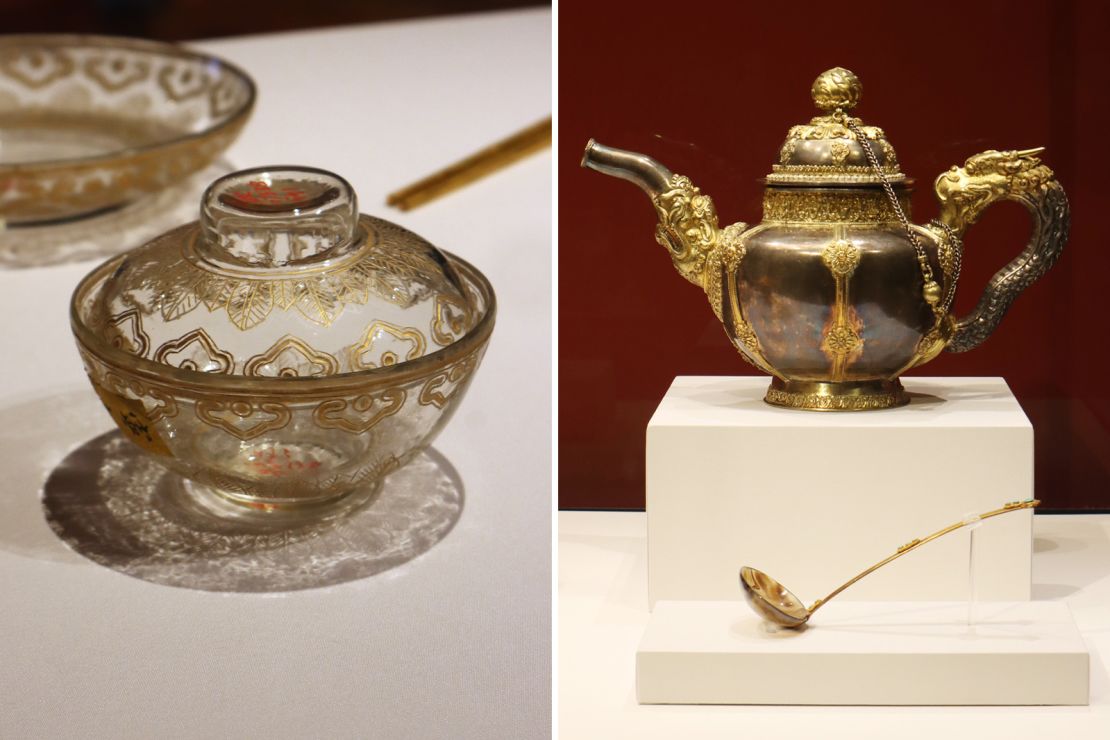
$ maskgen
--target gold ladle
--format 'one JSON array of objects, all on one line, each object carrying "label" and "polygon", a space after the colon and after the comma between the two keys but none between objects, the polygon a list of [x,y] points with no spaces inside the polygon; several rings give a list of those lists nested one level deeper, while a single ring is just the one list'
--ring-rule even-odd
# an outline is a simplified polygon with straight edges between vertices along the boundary
[{"label": "gold ladle", "polygon": [[741,567],[739,579],[746,597],[753,609],[769,622],[783,627],[795,629],[806,624],[814,612],[834,597],[861,579],[905,554],[933,540],[970,524],[1002,514],[1022,509],[1034,508],[1040,504],[1038,499],[1006,503],[1003,507],[957,522],[923,538],[914,539],[898,548],[894,554],[860,573],[808,608],[791,592],[774,579],[759,570],[747,566]]}]

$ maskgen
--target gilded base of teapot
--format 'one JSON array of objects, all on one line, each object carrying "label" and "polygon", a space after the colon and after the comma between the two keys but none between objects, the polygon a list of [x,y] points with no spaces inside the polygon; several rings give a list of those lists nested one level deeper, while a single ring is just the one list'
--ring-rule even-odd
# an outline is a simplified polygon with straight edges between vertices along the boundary
[{"label": "gilded base of teapot", "polygon": [[898,407],[909,403],[909,397],[898,380],[839,381],[835,382],[818,381],[784,380],[776,377],[772,381],[764,400],[771,405],[787,408],[811,411],[853,411],[874,410]]}]

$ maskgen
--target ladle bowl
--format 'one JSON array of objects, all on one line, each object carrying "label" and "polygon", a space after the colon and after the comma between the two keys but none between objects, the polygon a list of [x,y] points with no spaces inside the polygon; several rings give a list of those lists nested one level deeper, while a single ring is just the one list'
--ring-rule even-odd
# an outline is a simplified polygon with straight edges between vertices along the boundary
[{"label": "ladle bowl", "polygon": [[740,582],[748,602],[756,612],[772,623],[791,628],[799,628],[807,622],[811,613],[797,597],[777,581],[759,570],[744,565],[740,572]]}]

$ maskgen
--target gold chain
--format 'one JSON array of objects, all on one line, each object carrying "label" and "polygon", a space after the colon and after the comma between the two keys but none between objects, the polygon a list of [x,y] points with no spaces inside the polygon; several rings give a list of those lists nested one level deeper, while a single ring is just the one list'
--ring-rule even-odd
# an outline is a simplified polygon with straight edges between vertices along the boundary
[{"label": "gold chain", "polygon": [[943,296],[940,285],[934,280],[933,272],[926,253],[910,224],[890,183],[882,169],[870,144],[856,123],[842,111],[838,109],[835,114],[854,135],[861,146],[872,169],[879,178],[894,211],[902,225],[907,236],[915,251],[923,277],[923,296],[938,318],[946,314],[952,302],[962,262],[962,247],[959,243],[958,238],[948,225],[936,220],[929,222],[944,231],[953,249],[954,257],[954,274],[947,294]]},{"label": "gold chain", "polygon": [[961,273],[962,265],[962,242],[949,225],[934,218],[930,223],[944,231],[951,247],[953,258],[952,273],[948,290],[938,312],[938,316],[947,315],[953,301],[956,287]]}]

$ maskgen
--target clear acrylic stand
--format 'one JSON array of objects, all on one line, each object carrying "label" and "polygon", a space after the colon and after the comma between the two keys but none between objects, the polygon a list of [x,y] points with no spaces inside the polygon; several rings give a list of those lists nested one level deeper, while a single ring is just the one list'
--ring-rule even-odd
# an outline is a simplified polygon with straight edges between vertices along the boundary
[{"label": "clear acrylic stand", "polygon": [[975,583],[975,552],[976,532],[982,525],[982,520],[979,514],[971,513],[965,515],[962,523],[969,528],[968,547],[968,577],[967,600],[967,626],[972,627],[975,623],[976,588]]}]

